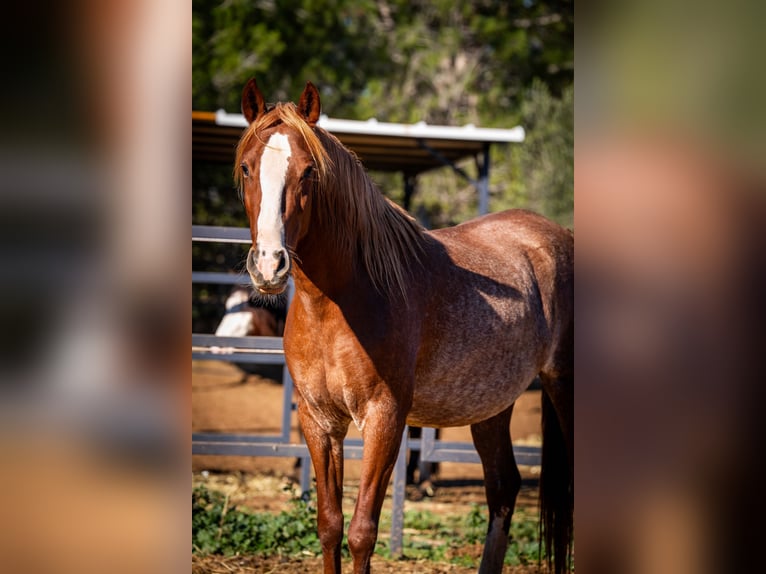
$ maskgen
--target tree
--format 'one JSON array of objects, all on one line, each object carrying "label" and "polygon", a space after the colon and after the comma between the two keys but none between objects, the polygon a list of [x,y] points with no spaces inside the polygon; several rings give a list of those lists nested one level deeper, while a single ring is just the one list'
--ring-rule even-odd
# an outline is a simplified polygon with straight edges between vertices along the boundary
[{"label": "tree", "polygon": [[[527,131],[527,142],[506,151],[494,150],[491,179],[492,209],[513,206],[529,206],[563,222],[572,222],[572,162],[573,3],[569,0],[472,0],[460,3],[449,0],[289,0],[277,3],[273,0],[193,0],[194,109],[239,111],[240,90],[250,76],[257,77],[269,100],[294,100],[310,78],[320,89],[324,109],[335,117],[457,125],[472,123],[489,127],[509,127],[520,123]],[[447,169],[421,177],[413,206],[433,227],[459,222],[475,214],[475,192]],[[378,176],[387,195],[402,197],[402,178]],[[475,174],[472,163],[462,167]]]},{"label": "tree", "polygon": [[241,89],[250,77],[257,77],[269,101],[292,100],[299,95],[307,80],[314,82],[320,89],[325,108],[333,110],[334,115],[350,115],[358,96],[366,87],[368,78],[387,74],[390,66],[383,35],[378,32],[379,25],[374,3],[368,0],[288,0],[284,2],[240,0],[217,2],[210,0],[194,0],[193,5],[193,43],[194,67],[193,106],[197,109],[216,109],[220,107],[232,112],[239,111]]},{"label": "tree", "polygon": [[495,181],[501,177],[508,188],[501,193],[496,193],[492,206],[495,210],[522,206],[542,213],[566,226],[573,226],[574,194],[574,86],[565,87],[560,98],[553,95],[547,85],[537,79],[527,91],[521,105],[521,122],[526,128],[526,138],[522,145],[513,147],[506,152],[507,161],[499,161]]}]

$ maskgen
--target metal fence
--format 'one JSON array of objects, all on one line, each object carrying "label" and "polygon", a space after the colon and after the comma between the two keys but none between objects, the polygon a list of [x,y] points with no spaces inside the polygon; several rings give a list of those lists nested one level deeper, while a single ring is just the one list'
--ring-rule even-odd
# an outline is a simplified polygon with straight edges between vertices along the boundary
[{"label": "metal fence", "polygon": [[[280,434],[267,435],[212,433],[192,433],[192,454],[207,455],[293,457],[302,458],[300,483],[303,493],[310,489],[311,467],[308,449],[305,443],[291,441],[290,433],[293,413],[295,406],[293,402],[293,382],[285,363],[281,337],[224,337],[206,334],[192,334],[192,358],[196,360],[216,360],[240,363],[275,364],[283,365],[283,401]],[[392,555],[401,555],[406,476],[406,455],[408,451],[420,451],[421,462],[451,462],[480,463],[479,456],[471,443],[436,440],[436,429],[424,428],[420,439],[407,439],[409,429],[405,428],[399,453],[393,472],[392,509],[392,522],[390,548]],[[192,241],[250,244],[250,230],[230,227],[192,226]],[[198,272],[192,271],[192,283],[237,285],[249,283],[247,276],[224,273]],[[514,446],[514,455],[518,464],[534,466],[540,464],[540,449],[536,447]],[[362,439],[347,439],[344,443],[344,456],[348,459],[361,459],[363,450]]]}]

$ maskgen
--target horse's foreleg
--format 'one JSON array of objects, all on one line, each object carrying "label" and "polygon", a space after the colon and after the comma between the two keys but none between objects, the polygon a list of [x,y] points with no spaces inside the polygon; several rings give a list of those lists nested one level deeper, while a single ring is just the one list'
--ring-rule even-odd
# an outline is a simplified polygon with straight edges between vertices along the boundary
[{"label": "horse's foreleg", "polygon": [[483,466],[485,487],[489,511],[489,523],[486,541],[478,574],[497,574],[502,572],[504,558],[508,543],[508,534],[516,499],[521,483],[520,475],[514,459],[509,427],[513,404],[508,409],[489,419],[471,426],[472,437]]},{"label": "horse's foreleg", "polygon": [[353,557],[353,574],[368,574],[370,570],[370,560],[376,543],[380,513],[389,480],[393,470],[400,445],[405,424],[404,415],[391,408],[376,408],[369,406],[365,420],[363,432],[364,450],[358,497],[353,517],[349,526],[348,539],[349,548]]},{"label": "horse's foreleg", "polygon": [[341,545],[343,537],[342,492],[343,474],[343,441],[346,429],[339,430],[336,434],[328,434],[326,430],[320,427],[304,407],[299,406],[299,416],[304,435],[311,457],[316,477],[318,534],[321,541],[325,574],[341,574]]}]

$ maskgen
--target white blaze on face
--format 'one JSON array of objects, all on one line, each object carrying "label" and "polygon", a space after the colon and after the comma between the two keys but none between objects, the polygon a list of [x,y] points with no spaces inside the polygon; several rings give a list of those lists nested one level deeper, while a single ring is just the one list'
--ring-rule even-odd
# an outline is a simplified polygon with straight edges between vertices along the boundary
[{"label": "white blaze on face", "polygon": [[284,230],[281,210],[282,200],[291,150],[287,136],[276,132],[269,139],[261,157],[260,181],[261,191],[261,201],[260,210],[257,222],[258,227],[257,242],[259,269],[268,280],[268,275],[273,275],[272,262],[274,252],[283,249],[284,239]]}]

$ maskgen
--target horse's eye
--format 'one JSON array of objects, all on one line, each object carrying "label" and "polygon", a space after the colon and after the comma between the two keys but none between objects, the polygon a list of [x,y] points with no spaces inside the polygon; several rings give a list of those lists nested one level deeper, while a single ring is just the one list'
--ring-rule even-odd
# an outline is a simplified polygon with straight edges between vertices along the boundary
[{"label": "horse's eye", "polygon": [[248,166],[244,163],[243,162],[240,166],[242,170],[242,172],[245,177],[249,177],[250,174]]},{"label": "horse's eye", "polygon": [[304,171],[301,177],[302,180],[306,179],[311,176],[311,175],[313,171],[313,166],[309,165]]}]

